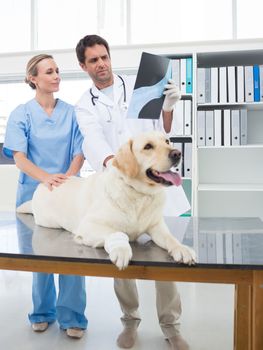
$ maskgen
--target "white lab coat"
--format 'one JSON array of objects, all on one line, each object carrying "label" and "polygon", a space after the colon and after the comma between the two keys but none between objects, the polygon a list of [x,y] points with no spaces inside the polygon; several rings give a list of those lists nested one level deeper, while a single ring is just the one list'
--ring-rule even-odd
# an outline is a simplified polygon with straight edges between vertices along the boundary
[{"label": "white lab coat", "polygon": [[92,96],[89,89],[85,92],[76,105],[76,110],[77,118],[81,131],[84,136],[83,150],[85,155],[93,169],[97,171],[102,169],[104,159],[108,156],[116,153],[119,147],[131,137],[141,132],[153,130],[155,123],[151,120],[134,119],[126,118],[127,108],[129,104],[131,97],[135,81],[134,76],[122,76],[125,84],[126,94],[126,103],[124,100],[124,91],[123,84],[119,77],[114,74],[114,82],[113,89],[114,101],[97,89],[95,85],[92,86],[92,94],[99,97],[94,99],[95,105],[92,104]]},{"label": "white lab coat", "polygon": [[[84,137],[83,148],[84,155],[94,170],[102,170],[104,159],[108,156],[116,153],[119,147],[131,137],[139,133],[155,129],[163,130],[161,121],[154,121],[150,120],[126,118],[127,110],[132,94],[135,81],[135,76],[122,76],[125,86],[125,90],[122,81],[117,75],[114,75],[113,94],[113,101],[93,84],[92,87],[85,92],[75,106],[78,123],[81,131]],[[169,192],[176,192],[168,196],[172,198],[175,205],[172,210],[172,215],[179,215],[187,211],[190,207],[184,192],[181,186],[178,187],[172,186]],[[95,106],[92,102],[92,96],[98,97],[93,99]],[[126,102],[124,95],[126,90]],[[166,211],[166,216],[170,213]]]}]

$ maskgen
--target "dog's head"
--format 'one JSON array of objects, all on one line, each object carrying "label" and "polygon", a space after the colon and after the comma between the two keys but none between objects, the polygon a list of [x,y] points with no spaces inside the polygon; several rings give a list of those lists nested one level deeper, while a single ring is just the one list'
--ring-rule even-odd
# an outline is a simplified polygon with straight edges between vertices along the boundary
[{"label": "dog's head", "polygon": [[112,165],[119,169],[124,174],[129,178],[133,178],[153,186],[161,185],[166,186],[174,185],[179,186],[182,181],[180,175],[170,170],[173,166],[177,166],[181,159],[181,152],[172,148],[168,139],[161,133],[154,131],[156,132],[148,132],[140,135],[130,140],[120,148],[113,160]]}]

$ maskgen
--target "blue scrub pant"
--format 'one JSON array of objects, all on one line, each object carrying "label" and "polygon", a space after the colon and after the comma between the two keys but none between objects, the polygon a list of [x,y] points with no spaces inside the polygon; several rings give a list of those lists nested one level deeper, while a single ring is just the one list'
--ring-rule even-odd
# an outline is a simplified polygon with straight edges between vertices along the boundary
[{"label": "blue scrub pant", "polygon": [[86,303],[85,281],[85,277],[70,275],[59,275],[59,289],[58,298],[56,298],[56,293],[53,274],[33,273],[33,288],[32,292],[33,302],[33,312],[29,316],[30,323],[46,322],[51,323],[57,320],[61,329],[66,329],[74,327],[85,329],[87,328],[87,320],[84,314]]}]

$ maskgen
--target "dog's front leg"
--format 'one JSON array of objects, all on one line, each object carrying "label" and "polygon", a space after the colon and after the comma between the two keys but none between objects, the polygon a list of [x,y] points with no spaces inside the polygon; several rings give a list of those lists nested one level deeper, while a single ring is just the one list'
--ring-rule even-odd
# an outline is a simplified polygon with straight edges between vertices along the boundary
[{"label": "dog's front leg", "polygon": [[108,254],[112,262],[121,270],[127,267],[132,257],[132,251],[131,247],[129,243],[129,239],[128,235],[122,232],[117,232],[110,234],[105,240],[105,242],[104,247]]},{"label": "dog's front leg", "polygon": [[180,262],[191,265],[195,263],[196,259],[195,252],[189,247],[182,244],[170,233],[169,229],[163,219],[157,224],[152,226],[148,231],[148,233],[156,244],[162,248],[168,251],[173,258],[176,262]]}]

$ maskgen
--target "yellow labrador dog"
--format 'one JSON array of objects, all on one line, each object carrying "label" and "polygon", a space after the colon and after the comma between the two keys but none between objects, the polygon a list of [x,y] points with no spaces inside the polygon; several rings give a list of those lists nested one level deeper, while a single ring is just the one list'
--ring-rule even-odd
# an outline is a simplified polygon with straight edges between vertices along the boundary
[{"label": "yellow labrador dog", "polygon": [[148,132],[140,135],[130,140],[119,149],[111,164],[105,171],[91,175],[87,178],[71,177],[63,184],[50,191],[43,184],[39,185],[34,194],[32,200],[21,205],[16,211],[23,213],[33,213],[36,224],[51,228],[63,228],[73,233],[76,241],[81,244],[93,247],[104,247],[113,263],[120,269],[126,268],[132,257],[132,250],[128,241],[135,241],[142,233],[148,233],[154,242],[163,249],[167,250],[176,262],[181,262],[189,265],[195,263],[195,253],[188,247],[180,243],[170,232],[163,218],[163,208],[165,200],[164,186],[181,185],[181,179],[179,175],[171,171],[171,167],[176,166],[180,161],[181,155],[179,151],[172,148],[165,136],[158,132]]}]

